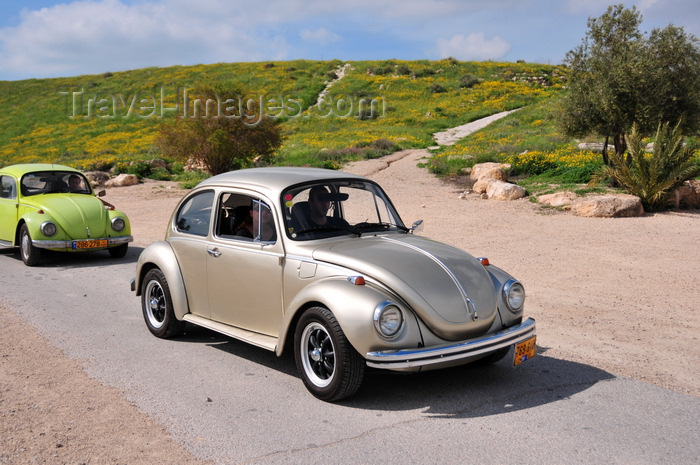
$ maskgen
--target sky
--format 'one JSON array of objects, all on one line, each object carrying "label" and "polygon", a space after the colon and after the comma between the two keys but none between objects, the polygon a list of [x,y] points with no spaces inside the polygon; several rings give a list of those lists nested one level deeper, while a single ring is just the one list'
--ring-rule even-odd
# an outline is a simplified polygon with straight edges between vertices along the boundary
[{"label": "sky", "polygon": [[63,77],[121,71],[140,68],[232,62],[282,61],[299,59],[318,60],[435,60],[450,57],[463,61],[524,61],[533,63],[560,64],[568,52],[580,44],[586,35],[588,18],[601,16],[612,3],[623,3],[629,8],[636,6],[643,16],[642,33],[673,24],[700,38],[700,11],[695,0],[649,0],[631,1],[611,0],[294,0],[0,0],[0,80]]}]

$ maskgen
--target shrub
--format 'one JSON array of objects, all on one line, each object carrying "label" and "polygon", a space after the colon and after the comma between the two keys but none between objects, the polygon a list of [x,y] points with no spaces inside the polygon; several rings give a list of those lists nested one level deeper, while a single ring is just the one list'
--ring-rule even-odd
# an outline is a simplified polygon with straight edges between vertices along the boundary
[{"label": "shrub", "polygon": [[145,161],[135,161],[129,165],[126,171],[128,174],[132,174],[136,175],[139,179],[144,178],[149,178],[153,171],[153,168],[151,164]]},{"label": "shrub", "polygon": [[468,74],[460,76],[459,81],[459,87],[462,88],[470,88],[477,84],[480,80],[478,78],[470,74]]},{"label": "shrub", "polygon": [[[165,156],[184,161],[190,158],[202,163],[214,175],[229,171],[253,166],[256,160],[266,164],[281,144],[282,140],[280,121],[263,116],[262,109],[255,104],[255,108],[243,109],[241,115],[220,115],[210,116],[202,115],[192,118],[183,119],[179,118],[171,122],[164,123],[160,128],[160,137],[157,142]],[[224,87],[218,88],[204,86],[195,93],[202,102],[210,100],[216,102],[219,95],[247,95],[247,93]],[[247,121],[249,115],[253,118],[252,122]]]},{"label": "shrub", "polygon": [[668,194],[688,180],[700,175],[700,166],[697,165],[692,152],[683,146],[683,137],[680,131],[680,122],[672,130],[667,122],[659,125],[656,134],[653,151],[650,155],[646,153],[642,135],[637,124],[634,125],[630,134],[626,139],[629,155],[626,159],[623,155],[615,153],[610,154],[610,165],[603,166],[592,180],[593,184],[605,179],[612,179],[625,188],[630,194],[638,196],[647,211],[658,209],[665,204]]}]

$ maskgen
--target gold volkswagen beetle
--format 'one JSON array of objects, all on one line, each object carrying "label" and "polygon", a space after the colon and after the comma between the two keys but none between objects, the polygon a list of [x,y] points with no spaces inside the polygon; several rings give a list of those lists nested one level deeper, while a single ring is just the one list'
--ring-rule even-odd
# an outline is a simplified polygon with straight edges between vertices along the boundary
[{"label": "gold volkswagen beetle", "polygon": [[152,334],[163,339],[183,333],[186,321],[280,354],[291,340],[297,367],[308,390],[319,399],[332,402],[353,395],[360,387],[366,367],[403,371],[417,371],[447,367],[477,361],[488,363],[502,359],[514,347],[514,366],[535,356],[535,320],[523,317],[525,293],[522,285],[506,272],[459,249],[414,234],[421,222],[406,228],[382,187],[367,178],[335,171],[310,168],[258,168],[224,173],[203,181],[179,202],[170,220],[164,240],[150,245],[141,252],[130,288],[140,297],[145,322]]}]

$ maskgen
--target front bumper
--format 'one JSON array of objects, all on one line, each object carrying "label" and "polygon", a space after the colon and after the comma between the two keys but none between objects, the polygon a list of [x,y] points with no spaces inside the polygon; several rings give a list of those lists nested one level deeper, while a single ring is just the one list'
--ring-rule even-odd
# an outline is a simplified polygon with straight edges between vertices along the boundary
[{"label": "front bumper", "polygon": [[[48,249],[73,249],[73,243],[85,240],[107,240],[107,247],[110,247],[134,241],[133,240],[133,236],[129,235],[130,236],[124,236],[105,238],[88,239],[66,240],[32,240],[32,245],[37,248]],[[81,249],[86,251],[95,249]]]},{"label": "front bumper", "polygon": [[475,358],[518,343],[535,336],[535,319],[530,318],[518,325],[477,338],[461,341],[457,343],[438,347],[368,352],[365,356],[368,366],[376,368],[393,370],[429,366],[437,367],[441,364],[452,365],[459,361],[467,362],[471,358]]}]

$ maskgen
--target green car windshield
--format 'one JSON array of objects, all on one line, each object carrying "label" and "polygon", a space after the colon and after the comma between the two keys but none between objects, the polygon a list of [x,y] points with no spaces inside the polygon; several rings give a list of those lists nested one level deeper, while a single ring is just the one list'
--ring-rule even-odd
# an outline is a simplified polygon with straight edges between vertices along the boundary
[{"label": "green car windshield", "polygon": [[81,173],[66,171],[39,171],[25,174],[22,178],[20,184],[21,191],[23,196],[29,196],[41,194],[60,193],[92,194],[89,182]]},{"label": "green car windshield", "polygon": [[407,231],[391,202],[379,186],[373,183],[353,180],[351,181],[330,181],[298,185],[288,189],[282,193],[282,204],[285,217],[285,228],[289,238],[301,241],[350,234],[355,235],[391,231]]}]

